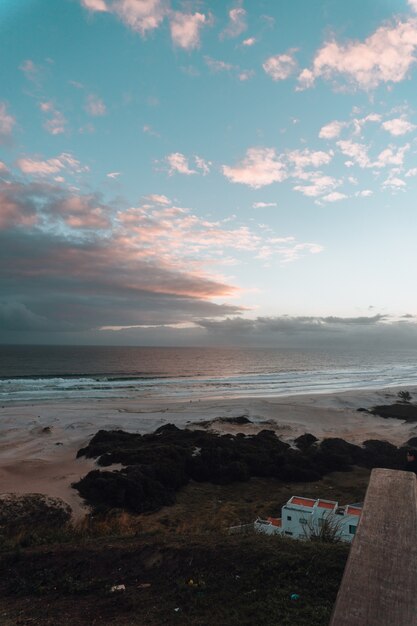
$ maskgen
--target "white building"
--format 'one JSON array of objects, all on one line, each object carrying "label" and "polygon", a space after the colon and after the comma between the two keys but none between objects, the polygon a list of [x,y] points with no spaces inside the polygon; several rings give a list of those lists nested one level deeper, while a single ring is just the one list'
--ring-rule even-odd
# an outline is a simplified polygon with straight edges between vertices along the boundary
[{"label": "white building", "polygon": [[305,539],[312,536],[330,535],[347,542],[351,542],[356,532],[362,510],[362,504],[350,504],[340,507],[337,502],[321,499],[314,499],[297,496],[292,496],[282,508],[281,518],[269,517],[265,519],[258,518],[254,523],[255,531],[267,534],[278,534],[298,539]]}]

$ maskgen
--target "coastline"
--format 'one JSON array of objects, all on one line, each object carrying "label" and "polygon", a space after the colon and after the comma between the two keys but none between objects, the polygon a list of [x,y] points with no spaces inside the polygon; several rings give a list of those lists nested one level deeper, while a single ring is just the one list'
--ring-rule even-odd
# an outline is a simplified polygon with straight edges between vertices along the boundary
[{"label": "coastline", "polygon": [[[363,390],[357,389],[335,393],[298,395],[273,397],[234,397],[185,401],[172,398],[160,399],[93,399],[11,403],[0,407],[0,493],[39,493],[60,497],[71,505],[75,516],[80,516],[87,511],[76,491],[70,485],[96,466],[92,459],[76,459],[76,452],[86,444],[99,429],[121,429],[142,434],[148,433],[167,423],[173,423],[180,427],[198,428],[199,422],[211,422],[210,427],[217,432],[234,434],[238,432],[252,434],[264,429],[274,430],[283,440],[290,442],[299,435],[310,432],[320,439],[327,437],[340,437],[358,445],[368,439],[386,440],[398,446],[417,434],[417,423],[407,423],[398,419],[377,417],[356,409],[395,402],[398,390],[405,387],[388,387],[383,389]],[[249,419],[250,423],[238,425],[216,419],[243,416]],[[417,393],[417,387],[407,386],[411,393]]]}]

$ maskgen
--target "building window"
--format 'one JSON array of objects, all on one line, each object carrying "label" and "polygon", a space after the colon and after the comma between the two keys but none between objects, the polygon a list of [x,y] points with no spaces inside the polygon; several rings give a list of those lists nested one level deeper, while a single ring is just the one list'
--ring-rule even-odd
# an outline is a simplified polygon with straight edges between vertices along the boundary
[{"label": "building window", "polygon": [[290,521],[292,520],[292,517],[291,516],[287,516],[287,520]]},{"label": "building window", "polygon": [[349,525],[349,533],[353,535],[356,533],[356,528],[358,528],[354,525]]},{"label": "building window", "polygon": [[285,531],[285,534],[288,535],[292,535],[294,534],[290,531]]},{"label": "building window", "polygon": [[300,524],[306,524],[308,523],[307,520],[308,519],[302,518],[299,519]]}]

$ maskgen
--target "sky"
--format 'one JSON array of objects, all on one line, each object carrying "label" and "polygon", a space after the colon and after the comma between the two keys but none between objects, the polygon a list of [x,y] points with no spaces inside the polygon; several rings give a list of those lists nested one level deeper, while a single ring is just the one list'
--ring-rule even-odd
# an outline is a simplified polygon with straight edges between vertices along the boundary
[{"label": "sky", "polygon": [[230,2],[188,0],[0,0],[0,343],[175,345],[302,345],[311,341],[399,342],[417,346],[417,294],[413,283],[417,264],[417,67],[417,0],[237,0]]}]

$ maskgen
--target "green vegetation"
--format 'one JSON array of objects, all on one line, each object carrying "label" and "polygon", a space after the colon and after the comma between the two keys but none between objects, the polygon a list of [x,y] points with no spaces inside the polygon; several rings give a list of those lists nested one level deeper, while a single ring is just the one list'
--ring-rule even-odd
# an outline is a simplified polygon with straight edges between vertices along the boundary
[{"label": "green vegetation", "polygon": [[273,430],[263,430],[254,435],[220,435],[202,430],[179,429],[170,423],[147,435],[131,434],[120,430],[112,431],[100,430],[78,454],[97,459],[99,466],[107,467],[115,463],[122,464],[123,469],[114,471],[92,470],[74,486],[96,512],[104,512],[116,507],[135,513],[151,512],[175,503],[177,494],[190,480],[223,485],[245,482],[254,477],[271,477],[286,482],[314,482],[334,471],[350,471],[355,464],[367,468],[377,467],[400,468],[404,465],[405,451],[387,442],[370,440],[359,446],[347,442],[339,438],[331,438],[318,442],[313,435],[307,434],[294,441],[299,448],[294,448],[279,439]]}]

